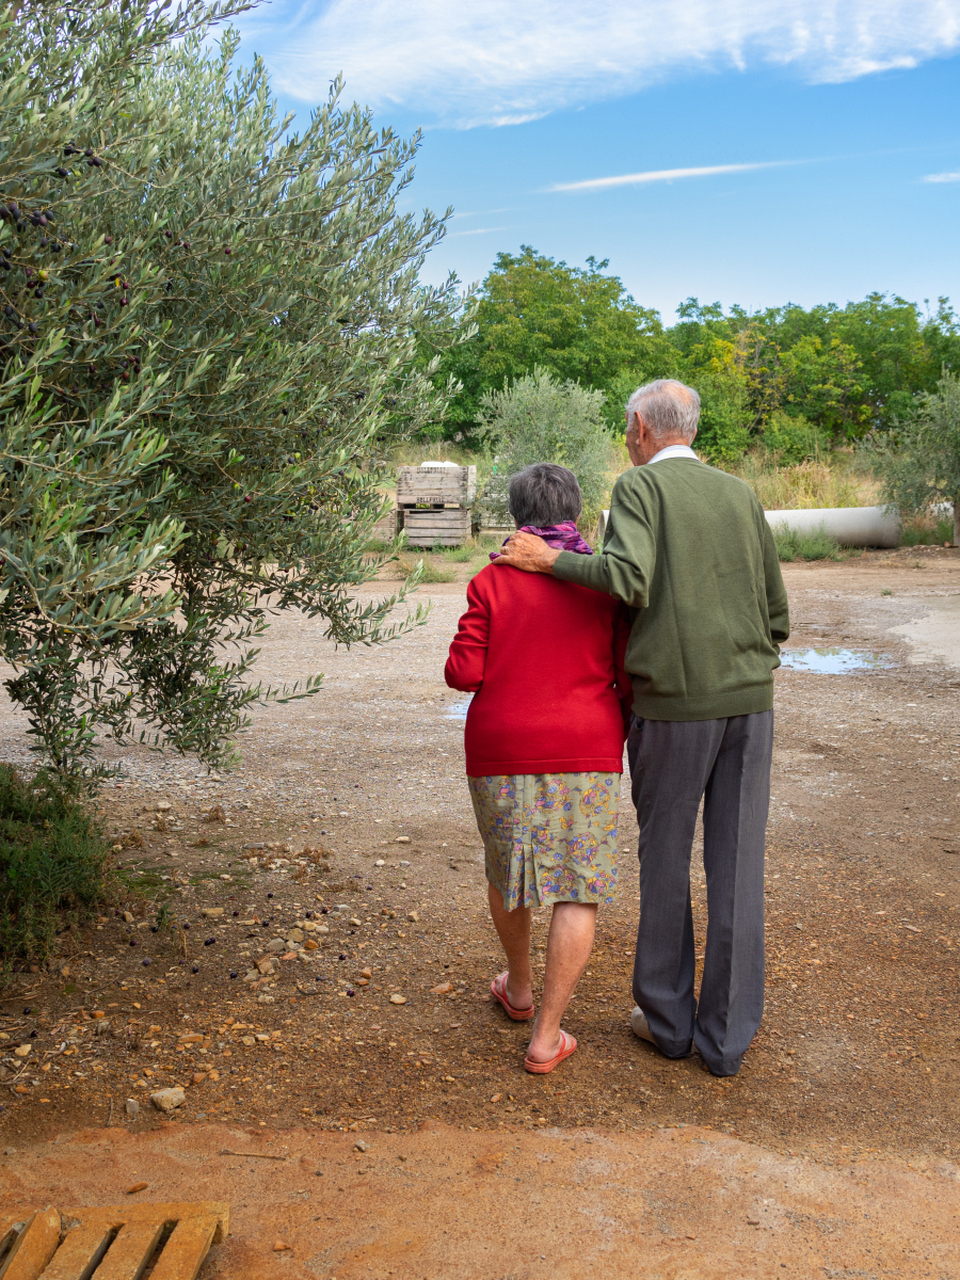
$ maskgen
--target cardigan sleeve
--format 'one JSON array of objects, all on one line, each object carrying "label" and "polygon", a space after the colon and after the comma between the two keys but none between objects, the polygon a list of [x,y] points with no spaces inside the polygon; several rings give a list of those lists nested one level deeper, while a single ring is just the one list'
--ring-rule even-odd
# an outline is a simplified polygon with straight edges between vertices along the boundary
[{"label": "cardigan sleeve", "polygon": [[483,682],[489,633],[490,617],[489,602],[475,579],[469,583],[467,590],[468,609],[460,619],[456,636],[451,644],[444,674],[446,683],[449,687],[466,692],[476,692]]}]

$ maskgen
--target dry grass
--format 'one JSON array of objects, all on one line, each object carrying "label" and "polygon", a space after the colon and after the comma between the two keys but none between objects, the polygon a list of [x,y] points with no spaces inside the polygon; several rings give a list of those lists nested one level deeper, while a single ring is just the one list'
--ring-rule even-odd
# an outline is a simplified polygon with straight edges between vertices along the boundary
[{"label": "dry grass", "polygon": [[758,454],[750,453],[727,470],[745,481],[753,489],[765,510],[783,510],[854,507],[875,505],[879,498],[879,484],[868,471],[858,470],[852,458],[844,454],[833,455],[829,461],[819,459],[786,466],[779,466]]}]

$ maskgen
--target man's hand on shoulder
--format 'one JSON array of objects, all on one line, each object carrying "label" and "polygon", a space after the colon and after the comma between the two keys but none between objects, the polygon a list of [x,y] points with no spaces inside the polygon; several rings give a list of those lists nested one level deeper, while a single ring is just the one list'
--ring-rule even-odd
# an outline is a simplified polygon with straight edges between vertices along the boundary
[{"label": "man's hand on shoulder", "polygon": [[518,532],[511,536],[504,550],[492,563],[496,565],[509,565],[527,572],[552,573],[554,564],[560,552],[550,546],[538,536],[523,532]]}]

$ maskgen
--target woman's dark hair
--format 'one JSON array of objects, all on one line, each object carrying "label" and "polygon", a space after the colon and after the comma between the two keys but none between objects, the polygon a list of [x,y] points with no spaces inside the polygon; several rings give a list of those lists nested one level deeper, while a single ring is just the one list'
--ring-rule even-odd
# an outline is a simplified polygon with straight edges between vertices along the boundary
[{"label": "woman's dark hair", "polygon": [[509,510],[518,526],[528,525],[540,528],[576,520],[582,511],[582,499],[579,484],[573,472],[563,466],[547,463],[536,463],[526,467],[512,476],[509,483]]}]

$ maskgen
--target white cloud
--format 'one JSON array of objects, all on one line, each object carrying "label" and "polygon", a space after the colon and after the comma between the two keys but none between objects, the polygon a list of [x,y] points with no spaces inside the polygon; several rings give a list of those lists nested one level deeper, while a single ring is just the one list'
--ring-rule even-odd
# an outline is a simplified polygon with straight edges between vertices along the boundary
[{"label": "white cloud", "polygon": [[670,182],[679,179],[745,172],[782,166],[798,162],[786,161],[734,164],[700,167],[657,170],[556,184],[548,188],[552,192],[587,191],[630,185],[641,185],[660,182]]},{"label": "white cloud", "polygon": [[924,176],[923,181],[927,183],[949,183],[960,182],[960,172],[946,172],[944,173],[932,174]]},{"label": "white cloud", "polygon": [[295,98],[315,104],[325,96],[328,82],[343,70],[349,97],[379,108],[402,105],[435,120],[462,125],[521,123],[558,108],[637,91],[652,81],[682,70],[748,66],[763,62],[794,67],[809,80],[839,82],[886,69],[907,67],[960,49],[960,0],[589,0],[320,0],[279,0],[245,17],[239,24],[267,59],[278,87]]}]

